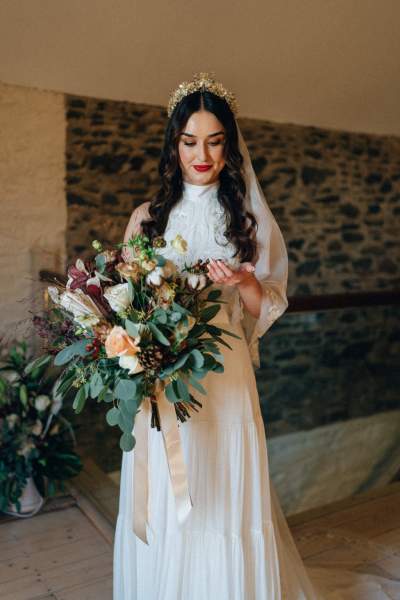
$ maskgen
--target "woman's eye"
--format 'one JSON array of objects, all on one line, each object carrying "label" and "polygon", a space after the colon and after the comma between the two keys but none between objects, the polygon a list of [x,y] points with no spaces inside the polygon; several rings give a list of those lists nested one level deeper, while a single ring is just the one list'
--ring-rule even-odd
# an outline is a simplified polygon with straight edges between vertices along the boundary
[{"label": "woman's eye", "polygon": [[[210,142],[209,144],[212,146],[216,146],[220,144],[221,142],[222,141],[219,141],[215,142]],[[196,143],[192,143],[184,142],[184,145],[189,146],[194,146],[195,144]]]}]

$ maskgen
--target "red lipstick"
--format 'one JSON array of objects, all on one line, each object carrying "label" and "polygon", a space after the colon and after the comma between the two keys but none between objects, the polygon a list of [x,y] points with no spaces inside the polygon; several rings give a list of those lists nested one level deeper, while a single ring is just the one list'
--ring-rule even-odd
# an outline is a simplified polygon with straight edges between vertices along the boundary
[{"label": "red lipstick", "polygon": [[211,165],[194,165],[194,168],[198,171],[203,172],[208,171],[211,167]]}]

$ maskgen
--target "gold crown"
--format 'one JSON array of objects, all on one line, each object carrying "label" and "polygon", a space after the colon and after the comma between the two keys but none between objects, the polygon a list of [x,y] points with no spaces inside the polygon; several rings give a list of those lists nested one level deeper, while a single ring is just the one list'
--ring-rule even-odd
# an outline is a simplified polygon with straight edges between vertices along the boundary
[{"label": "gold crown", "polygon": [[176,105],[186,96],[197,91],[209,91],[226,100],[235,116],[238,112],[238,103],[233,93],[226,90],[222,84],[216,81],[214,72],[200,72],[193,75],[193,80],[189,82],[183,81],[170,95],[167,110],[168,117],[170,117]]}]

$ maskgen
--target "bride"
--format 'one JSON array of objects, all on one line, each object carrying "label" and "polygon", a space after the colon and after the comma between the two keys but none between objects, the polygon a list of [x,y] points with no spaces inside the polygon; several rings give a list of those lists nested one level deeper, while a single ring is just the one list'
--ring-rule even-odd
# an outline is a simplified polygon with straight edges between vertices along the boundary
[{"label": "bride", "polygon": [[[209,372],[202,381],[206,396],[192,392],[204,406],[178,427],[189,494],[184,512],[173,487],[162,433],[155,428],[146,429],[148,453],[143,457],[138,442],[132,451],[123,453],[118,517],[115,531],[113,600],[315,600],[331,598],[400,598],[400,589],[391,587],[391,581],[327,569],[307,569],[303,563],[289,529],[270,478],[264,425],[261,413],[254,371],[259,364],[258,340],[287,309],[288,256],[282,234],[268,206],[253,169],[248,151],[236,120],[237,108],[236,98],[208,73],[199,73],[189,82],[182,83],[170,96],[165,141],[159,167],[162,185],[157,195],[134,210],[126,229],[124,241],[140,231],[151,237],[162,235],[168,244],[158,251],[181,267],[199,259],[209,259],[208,274],[226,302],[213,321],[239,335],[240,339],[229,337],[231,349],[221,346],[224,362],[224,373]],[[187,242],[187,253],[179,252],[171,242],[179,233]],[[149,487],[143,515],[143,501],[135,500]],[[129,250],[124,249],[124,259],[130,261]],[[135,472],[147,473],[145,482]]]}]

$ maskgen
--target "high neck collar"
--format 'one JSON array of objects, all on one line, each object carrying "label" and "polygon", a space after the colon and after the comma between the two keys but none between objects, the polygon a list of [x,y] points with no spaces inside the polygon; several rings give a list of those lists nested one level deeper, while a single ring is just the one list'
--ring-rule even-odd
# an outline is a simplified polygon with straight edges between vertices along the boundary
[{"label": "high neck collar", "polygon": [[205,185],[200,185],[189,183],[183,180],[183,196],[186,198],[195,200],[199,199],[200,201],[206,199],[210,198],[215,196],[218,191],[220,185],[220,181],[213,182]]}]

